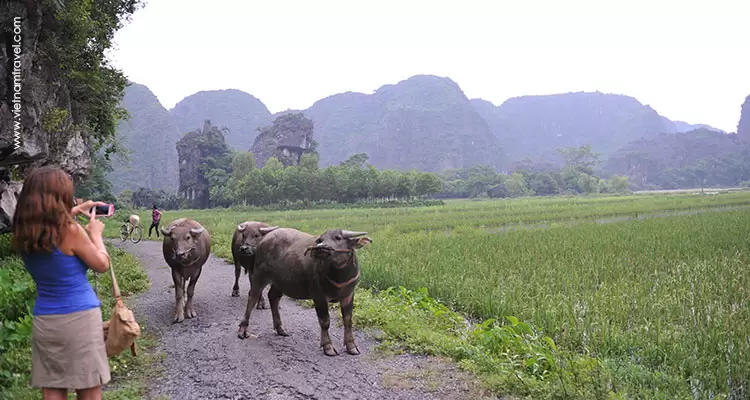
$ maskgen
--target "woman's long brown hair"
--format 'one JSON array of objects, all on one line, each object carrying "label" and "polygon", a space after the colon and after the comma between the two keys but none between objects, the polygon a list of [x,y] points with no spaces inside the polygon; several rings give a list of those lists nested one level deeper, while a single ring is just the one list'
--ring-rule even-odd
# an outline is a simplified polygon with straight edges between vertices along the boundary
[{"label": "woman's long brown hair", "polygon": [[13,239],[12,244],[15,249],[23,253],[50,252],[62,243],[74,220],[70,213],[74,203],[74,190],[72,181],[66,172],[58,168],[50,167],[41,167],[32,171],[24,181],[22,190],[18,200],[13,219]]}]

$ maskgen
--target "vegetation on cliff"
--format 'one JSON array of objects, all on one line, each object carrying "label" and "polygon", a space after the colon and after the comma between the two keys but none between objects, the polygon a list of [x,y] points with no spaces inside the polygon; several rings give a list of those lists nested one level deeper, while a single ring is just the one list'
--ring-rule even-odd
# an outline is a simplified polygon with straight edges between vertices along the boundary
[{"label": "vegetation on cliff", "polygon": [[[26,105],[20,109],[20,121],[23,131],[21,147],[17,149],[4,141],[0,145],[0,150],[5,166],[16,165],[15,177],[21,180],[29,168],[52,163],[62,166],[77,181],[88,176],[91,156],[100,152],[106,157],[116,150],[115,134],[117,122],[127,114],[119,105],[126,80],[123,73],[111,65],[105,54],[110,47],[113,35],[140,5],[140,0],[121,0],[101,1],[71,0],[64,3],[50,0],[3,3],[0,21],[4,27],[12,27],[10,16],[20,16],[22,36],[19,81],[24,83],[20,101]],[[2,137],[11,137],[10,98],[15,97],[10,74],[0,84],[0,125],[3,131]],[[9,59],[16,56],[9,40],[0,55],[0,64],[11,65]],[[13,35],[3,33],[4,42]]]}]

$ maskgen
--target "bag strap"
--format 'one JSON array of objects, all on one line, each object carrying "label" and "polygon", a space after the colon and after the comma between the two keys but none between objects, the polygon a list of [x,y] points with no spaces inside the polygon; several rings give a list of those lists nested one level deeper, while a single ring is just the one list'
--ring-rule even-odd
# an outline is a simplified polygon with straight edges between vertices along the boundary
[{"label": "bag strap", "polygon": [[[112,263],[108,256],[108,262],[109,270],[113,287],[113,296],[117,302],[122,302],[121,298],[121,294]],[[98,288],[99,284],[98,279],[99,273],[93,270],[94,276],[95,285],[94,290],[98,297],[99,292]]]},{"label": "bag strap", "polygon": [[110,274],[112,282],[113,288],[113,295],[116,300],[119,301],[121,300],[121,294],[120,290],[115,274],[113,266],[108,256],[108,261]]}]

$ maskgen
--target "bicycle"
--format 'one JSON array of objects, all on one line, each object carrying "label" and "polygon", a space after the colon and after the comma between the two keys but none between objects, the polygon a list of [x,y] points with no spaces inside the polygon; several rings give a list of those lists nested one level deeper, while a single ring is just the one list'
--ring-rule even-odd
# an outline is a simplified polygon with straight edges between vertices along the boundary
[{"label": "bicycle", "polygon": [[132,226],[129,221],[124,223],[121,227],[120,233],[120,237],[123,242],[130,238],[131,242],[136,243],[140,242],[142,238],[142,231],[139,225]]}]

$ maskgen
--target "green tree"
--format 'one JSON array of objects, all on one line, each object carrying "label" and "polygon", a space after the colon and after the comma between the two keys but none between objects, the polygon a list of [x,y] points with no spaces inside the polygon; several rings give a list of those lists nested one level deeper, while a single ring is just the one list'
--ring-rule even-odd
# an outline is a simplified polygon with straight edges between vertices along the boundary
[{"label": "green tree", "polygon": [[590,175],[593,175],[593,168],[600,163],[600,153],[593,152],[591,149],[591,145],[583,145],[585,146],[573,147],[562,147],[557,149],[557,152],[561,154],[565,161],[565,166]]},{"label": "green tree", "polygon": [[300,167],[310,171],[319,171],[319,155],[316,153],[307,153],[302,155],[300,162]]},{"label": "green tree", "polygon": [[519,172],[514,172],[509,176],[505,178],[504,185],[506,190],[511,197],[518,197],[528,195],[533,195],[534,193],[528,188],[527,183],[523,174]]},{"label": "green tree", "polygon": [[97,201],[102,201],[110,203],[117,203],[117,199],[112,193],[112,186],[110,181],[106,179],[106,175],[111,169],[110,165],[103,155],[93,155],[92,162],[91,172],[89,176],[81,182],[75,185],[75,194],[76,198],[91,199]]},{"label": "green tree", "polygon": [[436,194],[443,190],[443,182],[437,174],[426,172],[428,173],[422,173],[418,176],[417,181],[415,187],[415,191],[417,196],[427,196]]},{"label": "green tree", "polygon": [[531,174],[527,177],[528,181],[528,187],[538,195],[553,195],[559,193],[559,186],[556,180],[548,173],[535,173]]},{"label": "green tree", "polygon": [[232,157],[231,168],[232,173],[231,177],[238,180],[241,179],[251,171],[256,168],[256,163],[254,155],[250,152],[235,152]]},{"label": "green tree", "polygon": [[392,198],[396,196],[397,189],[399,184],[400,174],[397,170],[387,169],[381,172],[379,176],[378,183],[376,191],[378,197],[385,198]]},{"label": "green tree", "polygon": [[117,202],[120,207],[125,208],[132,208],[135,206],[133,202],[133,191],[129,189],[126,189],[121,192],[117,197]]},{"label": "green tree", "polygon": [[368,153],[358,153],[353,155],[346,160],[340,163],[341,166],[355,168],[364,168],[369,158]]},{"label": "green tree", "polygon": [[610,178],[609,183],[609,188],[610,192],[615,193],[626,193],[630,191],[630,184],[629,180],[627,176],[619,175],[615,175]]},{"label": "green tree", "polygon": [[285,166],[275,157],[270,157],[261,170],[261,175],[268,190],[268,201],[271,202],[277,201],[281,196],[279,189],[280,176]]},{"label": "green tree", "polygon": [[495,170],[489,166],[485,165],[478,165],[480,166],[475,166],[468,169],[466,174],[467,186],[469,193],[469,197],[484,196],[491,187],[496,185],[498,180]]},{"label": "green tree", "polygon": [[51,18],[44,18],[44,38],[37,49],[37,53],[43,55],[44,63],[53,65],[61,71],[75,110],[71,113],[74,124],[86,125],[93,141],[92,151],[96,153],[101,149],[105,149],[104,157],[109,162],[109,155],[116,150],[115,134],[118,121],[127,117],[127,112],[119,106],[127,80],[122,72],[111,65],[105,53],[111,46],[111,41],[116,31],[121,28],[142,3],[140,0],[110,0],[106,1],[66,0],[64,3],[46,0],[39,3],[42,16],[55,16]]}]

